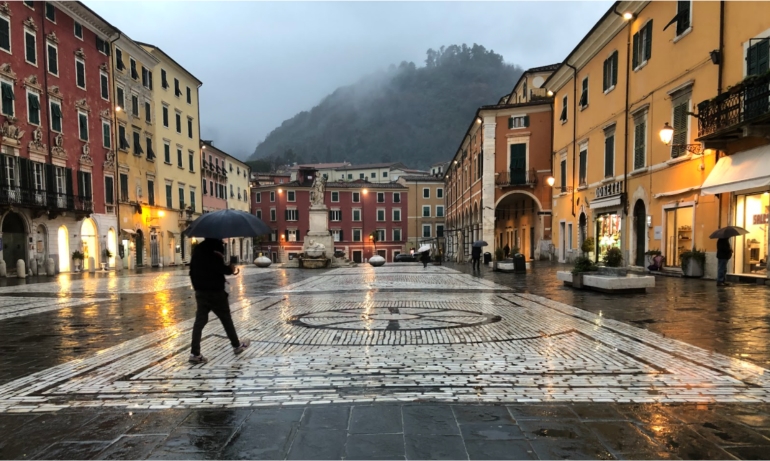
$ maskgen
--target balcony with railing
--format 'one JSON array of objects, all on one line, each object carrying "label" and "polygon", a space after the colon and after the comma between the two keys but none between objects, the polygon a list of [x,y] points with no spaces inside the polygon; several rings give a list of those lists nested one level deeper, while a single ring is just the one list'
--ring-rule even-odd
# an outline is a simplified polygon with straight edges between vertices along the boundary
[{"label": "balcony with railing", "polygon": [[545,88],[531,88],[529,96],[529,101],[548,100],[553,97],[548,95],[548,90]]},{"label": "balcony with railing", "polygon": [[499,187],[512,187],[523,186],[534,187],[538,181],[536,171],[535,169],[526,170],[524,169],[513,169],[496,173],[495,185]]},{"label": "balcony with railing", "polygon": [[725,142],[745,136],[746,131],[752,128],[764,128],[764,132],[770,132],[766,129],[770,123],[770,73],[759,76],[749,77],[737,85],[720,94],[713,99],[704,101],[698,104],[698,117],[699,123],[698,140],[706,142]]},{"label": "balcony with railing", "polygon": [[75,210],[80,212],[91,213],[93,212],[93,202],[92,197],[88,196],[76,196],[74,201],[75,205]]}]

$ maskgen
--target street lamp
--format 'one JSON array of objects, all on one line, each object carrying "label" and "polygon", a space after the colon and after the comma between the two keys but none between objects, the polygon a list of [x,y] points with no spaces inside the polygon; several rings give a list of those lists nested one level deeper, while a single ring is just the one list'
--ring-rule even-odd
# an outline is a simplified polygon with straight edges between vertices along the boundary
[{"label": "street lamp", "polygon": [[[664,127],[660,130],[659,134],[661,140],[664,144],[673,148],[677,148],[688,151],[693,154],[698,155],[703,154],[703,148],[701,143],[693,144],[671,144],[672,140],[673,140],[674,130],[669,124],[668,122],[664,122]],[[694,115],[693,113],[688,115]]]},{"label": "street lamp", "polygon": [[670,144],[673,138],[674,129],[670,126],[668,122],[665,122],[664,127],[661,129],[660,134],[661,141],[666,145]]},{"label": "street lamp", "polygon": [[555,178],[552,176],[548,176],[546,179],[546,183],[547,183],[549,187],[553,187],[553,186],[555,183]]}]

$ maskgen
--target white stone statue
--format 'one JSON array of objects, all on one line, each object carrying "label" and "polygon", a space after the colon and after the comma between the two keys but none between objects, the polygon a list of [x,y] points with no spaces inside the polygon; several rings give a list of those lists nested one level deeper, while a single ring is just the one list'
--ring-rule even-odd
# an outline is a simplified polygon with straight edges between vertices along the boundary
[{"label": "white stone statue", "polygon": [[314,181],[311,188],[310,194],[311,206],[323,206],[324,204],[325,184],[325,180],[320,173],[316,172]]}]

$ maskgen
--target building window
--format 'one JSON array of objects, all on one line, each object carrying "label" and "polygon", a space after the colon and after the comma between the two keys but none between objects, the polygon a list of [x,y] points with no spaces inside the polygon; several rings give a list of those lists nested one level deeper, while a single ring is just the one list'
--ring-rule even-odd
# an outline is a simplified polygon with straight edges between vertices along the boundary
[{"label": "building window", "polygon": [[167,73],[165,69],[161,69],[161,81],[162,87],[163,89],[167,89],[169,86],[167,78]]},{"label": "building window", "polygon": [[175,120],[176,132],[180,134],[182,133],[181,124],[181,114],[178,112],[176,112],[175,115]]},{"label": "building window", "polygon": [[646,164],[646,114],[643,114],[635,119],[634,132],[634,169],[642,169]]},{"label": "building window", "polygon": [[582,146],[579,155],[579,186],[583,187],[587,186],[587,155],[588,153],[587,146]]},{"label": "building window", "polygon": [[273,222],[277,221],[277,215],[276,210],[275,208],[271,208],[270,211],[270,221]]},{"label": "building window", "polygon": [[114,178],[111,176],[105,176],[105,203],[108,205],[112,205],[115,203],[114,196]]},{"label": "building window", "polygon": [[177,147],[177,164],[179,168],[183,168],[183,156],[182,149],[181,147]]},{"label": "building window", "polygon": [[165,187],[166,191],[166,207],[170,209],[174,208],[173,207],[172,198],[172,184],[168,183],[167,183]]},{"label": "building window", "polygon": [[33,65],[36,65],[36,38],[35,34],[25,29],[25,58],[27,62]]},{"label": "building window", "polygon": [[645,64],[650,59],[651,55],[652,27],[653,20],[649,20],[633,37],[633,69],[636,70]]},{"label": "building window", "polygon": [[139,74],[137,70],[136,61],[132,58],[130,56],[129,60],[130,64],[130,75],[132,79],[137,80],[139,79]]},{"label": "building window", "polygon": [[370,175],[371,178],[376,178],[376,172],[371,172]]},{"label": "building window", "polygon": [[392,230],[393,240],[394,242],[398,242],[402,241],[401,233],[401,229],[394,229]]},{"label": "building window", "polygon": [[337,191],[332,191],[331,194],[331,202],[335,203],[339,202],[339,192]]},{"label": "building window", "polygon": [[382,177],[385,178],[389,177],[388,176],[388,172],[387,171],[383,171],[382,173]]},{"label": "building window", "polygon": [[125,65],[122,59],[122,52],[123,51],[118,48],[116,48],[115,52],[116,62],[116,66],[118,71],[122,71],[125,70]]},{"label": "building window", "polygon": [[352,192],[352,202],[355,203],[359,203],[360,201],[360,192]]},{"label": "building window", "polygon": [[337,222],[342,220],[342,215],[341,210],[336,209],[338,210],[330,210],[330,221],[334,221]]},{"label": "building window", "polygon": [[47,19],[55,23],[56,19],[56,11],[54,5],[50,2],[46,2],[45,5],[45,15]]},{"label": "building window", "polygon": [[192,151],[188,151],[188,164],[189,170],[190,172],[194,172],[194,152]]},{"label": "building window", "polygon": [[562,99],[562,109],[559,120],[563,123],[566,123],[568,119],[568,96],[564,95]]},{"label": "building window", "polygon": [[27,93],[28,101],[28,123],[35,125],[40,125],[40,110],[39,95],[35,93],[29,92]]},{"label": "building window", "polygon": [[133,134],[133,151],[134,155],[140,155],[144,153],[142,148],[141,147],[141,139],[140,141],[141,136],[140,132],[134,131]]},{"label": "building window", "polygon": [[423,224],[422,227],[422,237],[425,238],[431,238],[431,225],[429,224]]},{"label": "building window", "polygon": [[0,16],[0,48],[10,53],[11,52],[10,35],[10,23],[7,17]]},{"label": "building window", "polygon": [[87,200],[91,200],[92,196],[92,176],[90,172],[78,171],[78,197]]},{"label": "building window", "polygon": [[47,56],[48,72],[53,75],[58,76],[58,50],[56,46],[51,43],[47,43]]},{"label": "building window", "polygon": [[[102,120],[103,147],[109,149],[111,148],[111,125],[109,121]],[[59,118],[59,124],[61,124],[61,118]],[[53,124],[53,119],[52,122]]]},{"label": "building window", "polygon": [[285,211],[285,217],[286,221],[298,221],[298,210],[296,209],[288,209],[286,210]]},{"label": "building window", "polygon": [[582,81],[582,89],[581,96],[579,102],[581,109],[583,109],[588,106],[588,95],[589,97],[588,89],[588,85],[589,81],[587,76]]},{"label": "building window", "polygon": [[180,88],[179,80],[175,78],[174,80],[175,92],[175,96],[178,97],[182,95]]},{"label": "building window", "polygon": [[430,205],[423,205],[422,208],[422,217],[430,217],[431,215],[431,209]]},{"label": "building window", "polygon": [[145,119],[146,123],[150,123],[152,122],[151,115],[151,106],[149,102],[145,102]]},{"label": "building window", "polygon": [[353,242],[361,242],[362,232],[362,230],[360,229],[353,229]]},{"label": "building window", "polygon": [[331,232],[333,239],[334,242],[338,242],[342,241],[342,232],[344,231],[337,229],[333,230],[331,230]]},{"label": "building window", "polygon": [[271,191],[270,194],[270,202],[275,202],[275,191]]},{"label": "building window", "polygon": [[193,119],[188,117],[187,122],[188,137],[191,139],[193,138]]},{"label": "building window", "polygon": [[164,142],[164,163],[171,165],[170,156],[170,146],[169,142]]},{"label": "building window", "polygon": [[130,145],[126,137],[126,130],[125,126],[121,125],[119,125],[119,140],[118,138],[119,144],[119,149],[122,150],[126,151],[128,150]]},{"label": "building window", "polygon": [[399,203],[401,202],[400,197],[401,199],[401,193],[399,192],[394,192],[393,195],[393,203]]},{"label": "building window", "polygon": [[691,28],[691,0],[686,1],[677,1],[677,13],[675,17],[676,23],[676,37],[681,35]]},{"label": "building window", "polygon": [[376,229],[375,232],[375,240],[379,242],[382,242],[386,240],[385,234],[385,230],[383,229]]},{"label": "building window", "polygon": [[152,160],[155,158],[155,154],[153,149],[152,146],[152,138],[148,137],[145,138],[146,144],[147,156],[147,160]]},{"label": "building window", "polygon": [[257,218],[261,219],[262,217],[262,211],[260,210],[256,210],[256,214],[255,212]]},{"label": "building window", "polygon": [[347,176],[349,177],[346,179],[351,180],[352,180],[352,174],[349,173]]},{"label": "building window", "polygon": [[83,25],[76,21],[74,23],[74,35],[78,38],[82,40],[83,38],[83,30],[82,26]]},{"label": "building window", "polygon": [[618,61],[618,51],[616,50],[604,61],[603,74],[603,92],[606,92],[614,88],[617,83]]},{"label": "building window", "polygon": [[678,158],[688,152],[682,146],[688,143],[689,139],[689,129],[690,93],[688,92],[673,98],[672,102],[673,108],[673,127],[674,131],[672,141],[671,158]]},{"label": "building window", "polygon": [[508,120],[508,127],[509,129],[529,127],[529,116],[519,116],[517,117],[510,117]]},{"label": "building window", "polygon": [[62,131],[62,119],[61,102],[52,100],[50,103],[51,119],[51,130],[61,134]]},{"label": "building window", "polygon": [[376,220],[379,222],[381,222],[385,221],[385,210],[383,209],[377,209],[376,214],[377,212],[377,216]]},{"label": "building window", "polygon": [[442,205],[437,205],[436,208],[436,217],[444,217],[444,206]]},{"label": "building window", "polygon": [[359,175],[359,179],[363,179],[365,178],[365,174],[364,173],[360,173]]},{"label": "building window", "polygon": [[401,209],[393,209],[392,212],[392,220],[395,222],[400,222],[401,220]]},{"label": "building window", "polygon": [[125,103],[124,90],[122,87],[118,86],[116,91],[117,95],[116,100],[117,98],[117,103],[119,108],[125,109]]},{"label": "building window", "polygon": [[255,195],[255,199],[256,203],[261,203],[261,192],[256,192]]},{"label": "building window", "polygon": [[609,131],[605,132],[605,165],[604,172],[605,178],[610,178],[614,176],[614,171],[615,167],[614,163],[615,157],[615,149],[614,151],[615,144],[614,133],[614,129]]},{"label": "building window", "polygon": [[360,222],[361,220],[361,209],[353,209],[352,212],[352,221],[356,222]]},{"label": "building window", "polygon": [[758,41],[751,40],[752,45],[748,47],[746,57],[746,76],[757,75],[762,75],[768,71],[768,65],[770,61],[770,38],[766,38]]},{"label": "building window", "polygon": [[85,65],[83,61],[79,59],[76,59],[76,84],[79,88],[84,89],[86,88]]},{"label": "building window", "polygon": [[190,203],[189,205],[192,211],[195,211],[196,207],[195,193],[195,189],[192,187],[191,186],[190,195]]},{"label": "building window", "polygon": [[377,192],[377,203],[384,203],[385,201],[385,193],[383,192]]},{"label": "building window", "polygon": [[[287,201],[290,202],[295,202],[296,200],[296,192],[292,190],[288,191],[287,192]],[[231,187],[232,189],[232,184]]]},{"label": "building window", "polygon": [[109,100],[109,88],[108,77],[106,73],[100,71],[100,83],[101,95],[102,99],[107,100]]},{"label": "building window", "polygon": [[179,209],[182,210],[185,208],[184,198],[185,196],[185,192],[184,185],[179,185],[178,191],[179,203]]},{"label": "building window", "polygon": [[430,189],[428,188],[423,188],[423,198],[430,198]]},{"label": "building window", "polygon": [[437,188],[436,193],[436,197],[440,199],[444,197],[443,190],[443,188]]},{"label": "building window", "polygon": [[440,237],[439,238],[444,236],[444,225],[442,224],[437,224],[436,227],[436,237]]},{"label": "building window", "polygon": [[169,126],[169,109],[167,105],[163,105],[162,111],[163,125],[164,127],[168,128]]},{"label": "building window", "polygon": [[154,180],[152,180],[148,179],[148,204],[152,206],[156,205],[155,204],[154,193]]},{"label": "building window", "polygon": [[191,91],[190,87],[187,87],[186,90],[186,99],[188,104],[192,104]]},{"label": "building window", "polygon": [[138,96],[136,95],[132,95],[131,98],[131,102],[132,102],[131,106],[131,110],[132,114],[135,118],[139,116],[139,103]]},{"label": "building window", "polygon": [[560,189],[561,193],[565,193],[567,190],[567,163],[566,159],[562,159],[560,165]]}]

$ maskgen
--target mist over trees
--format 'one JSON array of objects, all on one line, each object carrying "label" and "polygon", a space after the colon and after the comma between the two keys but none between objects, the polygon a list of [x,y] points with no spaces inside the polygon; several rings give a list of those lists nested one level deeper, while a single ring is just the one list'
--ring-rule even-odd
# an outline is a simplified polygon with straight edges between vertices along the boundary
[{"label": "mist over trees", "polygon": [[293,163],[350,162],[354,164],[382,162],[402,162],[410,167],[426,169],[433,163],[451,159],[476,109],[481,105],[495,104],[499,98],[510,91],[523,71],[517,66],[504,63],[502,56],[477,44],[470,47],[463,44],[427,50],[425,65],[418,68],[413,62],[404,62],[367,76],[352,85],[339,88],[310,110],[301,112],[274,129],[256,148],[250,159],[253,171],[269,171],[276,166]]}]

